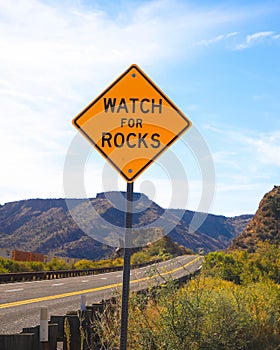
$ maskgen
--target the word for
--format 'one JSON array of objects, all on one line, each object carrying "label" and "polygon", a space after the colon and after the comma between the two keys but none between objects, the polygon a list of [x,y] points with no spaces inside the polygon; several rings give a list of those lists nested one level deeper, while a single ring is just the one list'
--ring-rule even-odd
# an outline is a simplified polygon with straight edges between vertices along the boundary
[{"label": "the word for", "polygon": [[130,119],[125,118],[121,118],[121,127],[126,126],[124,125],[128,125],[128,127],[133,128],[138,128],[138,127],[142,128],[142,119],[138,118],[137,119],[129,118]]}]

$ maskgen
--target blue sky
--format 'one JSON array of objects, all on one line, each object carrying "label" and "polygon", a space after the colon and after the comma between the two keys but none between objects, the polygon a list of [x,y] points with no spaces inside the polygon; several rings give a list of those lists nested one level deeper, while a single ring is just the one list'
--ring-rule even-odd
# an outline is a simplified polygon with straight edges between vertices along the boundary
[{"label": "blue sky", "polygon": [[[280,1],[192,1],[172,0],[146,1],[92,1],[0,0],[0,111],[1,125],[0,134],[1,160],[0,203],[29,198],[41,198],[64,197],[63,182],[63,169],[65,158],[72,140],[77,135],[70,121],[132,63],[138,64],[191,120],[195,128],[207,143],[215,169],[215,195],[209,209],[199,207],[203,186],[199,160],[186,145],[179,142],[169,150],[180,157],[187,173],[189,190],[188,208],[193,210],[202,209],[218,214],[233,216],[244,213],[254,213],[262,196],[279,182],[280,158],[280,23]],[[160,164],[150,167],[135,183],[136,190],[144,190],[163,207],[169,207],[172,189],[169,171],[161,172]],[[93,196],[104,189],[101,178],[105,162],[94,150],[88,160],[85,177],[88,196]],[[120,179],[111,189],[125,190],[125,183]]]}]

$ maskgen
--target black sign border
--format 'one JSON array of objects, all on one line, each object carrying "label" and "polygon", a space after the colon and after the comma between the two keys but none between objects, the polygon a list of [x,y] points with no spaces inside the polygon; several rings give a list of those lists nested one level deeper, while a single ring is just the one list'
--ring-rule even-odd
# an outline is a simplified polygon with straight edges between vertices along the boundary
[{"label": "black sign border", "polygon": [[[85,137],[111,164],[125,179],[128,182],[132,182],[146,170],[161,154],[165,151],[186,131],[191,127],[192,123],[183,113],[168,97],[136,64],[133,64],[125,71],[96,98],[83,110],[73,119],[73,124]],[[156,154],[141,169],[131,177],[128,177],[110,158],[94,141],[82,128],[78,123],[78,120],[95,104],[116,85],[121,80],[128,74],[129,74],[132,69],[135,69],[159,94],[186,122],[186,126],[172,139]]]}]

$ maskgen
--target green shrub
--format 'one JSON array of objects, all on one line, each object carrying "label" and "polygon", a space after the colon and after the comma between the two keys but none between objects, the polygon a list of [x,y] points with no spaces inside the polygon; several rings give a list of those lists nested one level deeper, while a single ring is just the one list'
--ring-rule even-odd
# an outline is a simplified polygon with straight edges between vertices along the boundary
[{"label": "green shrub", "polygon": [[54,257],[51,261],[46,264],[46,269],[50,271],[67,270],[72,268],[71,265],[67,264],[64,260],[60,258]]},{"label": "green shrub", "polygon": [[205,258],[204,269],[206,276],[216,277],[235,282],[237,284],[243,284],[268,280],[272,280],[277,283],[280,283],[280,249],[279,245],[275,245],[264,242],[260,242],[257,246],[256,252],[251,253],[240,251],[234,251],[230,253],[218,252],[209,253]]},{"label": "green shrub", "polygon": [[244,286],[237,285],[232,282],[228,282],[217,279],[200,277],[193,280],[182,289],[177,289],[174,283],[169,283],[159,291],[156,298],[152,292],[149,298],[147,295],[134,297],[131,304],[129,336],[130,349],[137,350],[156,349],[172,350],[176,349],[185,350],[198,350],[202,349],[217,350],[261,350],[276,349],[280,341],[280,304],[279,289],[273,282],[253,284]]}]

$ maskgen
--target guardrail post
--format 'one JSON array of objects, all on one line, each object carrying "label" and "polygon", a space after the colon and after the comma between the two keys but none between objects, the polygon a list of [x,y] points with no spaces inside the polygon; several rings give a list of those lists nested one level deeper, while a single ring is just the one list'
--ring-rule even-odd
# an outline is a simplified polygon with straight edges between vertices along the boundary
[{"label": "guardrail post", "polygon": [[48,311],[46,307],[42,307],[40,311],[40,342],[48,342]]},{"label": "guardrail post", "polygon": [[86,295],[84,294],[82,295],[81,296],[80,309],[81,311],[85,311],[86,309]]}]

